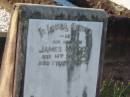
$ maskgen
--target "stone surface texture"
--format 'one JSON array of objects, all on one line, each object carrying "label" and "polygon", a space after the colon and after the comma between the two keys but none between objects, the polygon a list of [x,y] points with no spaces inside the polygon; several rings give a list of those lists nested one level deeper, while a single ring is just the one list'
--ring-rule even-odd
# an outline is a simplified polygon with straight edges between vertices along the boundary
[{"label": "stone surface texture", "polygon": [[[80,23],[80,21],[82,22],[86,21],[87,22],[99,23],[103,23],[103,29],[100,31],[101,29],[97,31],[95,31],[95,35],[96,38],[95,39],[93,34],[94,41],[93,39],[92,42],[97,40],[98,42],[98,34],[96,32],[102,32],[103,30],[103,34],[100,33],[99,38],[100,36],[99,40],[101,43],[101,40],[105,40],[105,34],[107,26],[107,14],[102,10],[91,9],[81,8],[76,7],[76,8],[63,7],[49,6],[34,5],[28,4],[29,5],[22,4],[18,4],[17,3],[16,8],[18,7],[20,9],[19,18],[18,38],[17,42],[16,63],[15,82],[14,97],[24,97],[23,93],[24,89],[24,79],[27,72],[25,72],[26,68],[26,65],[29,66],[26,63],[26,58],[30,58],[25,55],[28,53],[28,43],[27,45],[29,32],[28,30],[29,24],[29,20],[32,19],[41,19],[53,21],[53,20],[62,21],[60,20],[69,21],[76,21]],[[93,55],[91,57],[96,58],[97,57],[101,57],[96,59],[100,62],[98,63],[97,61],[97,67],[100,63],[100,66],[96,68],[98,69],[99,67],[99,70],[97,74],[97,86],[98,87],[89,89],[86,87],[85,87],[81,89],[83,93],[79,94],[83,96],[83,97],[87,97],[87,95],[90,97],[94,97],[94,95],[99,93],[100,77],[102,71],[101,67],[102,69],[103,54],[104,46],[103,48],[104,41],[102,41],[102,45],[101,46],[99,42],[96,46],[95,41],[92,47],[92,49]],[[72,54],[76,55],[78,49],[77,48],[76,49],[77,45],[75,42],[72,46],[73,47]],[[78,35],[76,31],[75,34],[72,34],[71,37],[74,43],[78,38]],[[77,57],[72,57],[68,60],[72,61],[72,63],[77,64],[77,68],[78,66],[78,61],[75,61]],[[96,47],[98,48],[98,56],[93,56],[95,51],[97,51],[93,49]],[[72,84],[73,88],[71,88],[69,88],[73,90],[72,94],[68,90],[68,94],[70,94],[70,97],[71,97],[73,93],[74,91],[73,89],[75,86],[73,82]],[[56,70],[56,68],[50,68],[60,72],[60,70],[62,74],[64,70],[61,71],[59,66]],[[92,93],[93,89],[94,90],[97,88],[97,92],[96,92],[92,94],[87,94],[86,91],[91,91],[87,93]],[[73,79],[72,77],[68,77],[68,81]],[[73,66],[69,65],[71,69],[74,69]],[[37,93],[42,93],[39,91],[37,91]],[[59,95],[54,93],[55,97],[57,95]],[[82,76],[81,78],[86,75],[80,75]],[[53,78],[56,80],[60,80],[61,79],[57,79]],[[32,95],[30,94],[31,97],[33,97],[33,93]],[[35,45],[38,42],[34,42]],[[87,58],[86,56],[87,60],[89,60],[89,57]],[[91,72],[90,75],[92,74],[91,69],[90,72]],[[100,50],[100,46],[101,48],[101,53]],[[75,85],[78,87],[78,84]],[[92,59],[90,57],[90,59],[91,61]],[[68,84],[68,86],[72,86],[70,85]],[[92,71],[94,68],[92,69],[91,67]],[[52,72],[54,70],[50,71]],[[75,75],[74,79],[76,77]],[[89,81],[91,79],[90,77]],[[98,27],[101,28],[102,28],[102,27]],[[81,65],[84,66],[86,65]],[[86,68],[81,68],[84,69]],[[95,76],[90,76],[93,77]]]}]

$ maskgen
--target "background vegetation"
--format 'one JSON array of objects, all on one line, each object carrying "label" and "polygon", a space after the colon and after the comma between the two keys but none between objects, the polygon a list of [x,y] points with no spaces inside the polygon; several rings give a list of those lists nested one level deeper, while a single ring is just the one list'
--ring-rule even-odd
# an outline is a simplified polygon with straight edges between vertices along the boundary
[{"label": "background vegetation", "polygon": [[109,81],[103,81],[101,90],[100,91],[100,97],[130,97],[130,82],[125,84],[124,82],[111,80]]}]

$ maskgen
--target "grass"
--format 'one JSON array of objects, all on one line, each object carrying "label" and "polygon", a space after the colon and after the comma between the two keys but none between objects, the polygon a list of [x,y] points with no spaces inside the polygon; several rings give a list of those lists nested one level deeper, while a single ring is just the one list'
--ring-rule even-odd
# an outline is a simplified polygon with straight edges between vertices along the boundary
[{"label": "grass", "polygon": [[104,81],[100,91],[100,97],[130,97],[130,82],[126,84],[124,82],[116,81],[110,80],[112,81]]}]

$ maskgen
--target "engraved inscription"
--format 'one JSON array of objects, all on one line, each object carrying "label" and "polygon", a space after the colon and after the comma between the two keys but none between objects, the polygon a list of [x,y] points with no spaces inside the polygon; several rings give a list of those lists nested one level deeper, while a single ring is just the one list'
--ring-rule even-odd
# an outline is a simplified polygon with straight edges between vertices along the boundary
[{"label": "engraved inscription", "polygon": [[[92,45],[92,31],[91,29],[78,24],[72,23],[70,26],[70,30],[69,28],[67,24],[68,23],[58,23],[60,24],[48,25],[46,27],[47,30],[45,30],[45,28],[40,27],[39,29],[38,27],[38,32],[41,38],[45,38],[42,36],[47,36],[47,37],[51,36],[58,31],[60,31],[62,32],[59,36],[57,32],[57,39],[50,41],[52,42],[48,45],[49,44],[42,44],[42,48],[39,51],[39,52],[41,55],[41,60],[38,65],[54,65],[64,66],[66,64],[72,64],[72,63],[77,65],[81,65],[83,63],[89,64],[88,63],[90,56],[91,49]],[[84,41],[80,40],[80,34],[83,33],[84,33],[85,36],[84,36],[86,40]],[[65,52],[66,52],[66,54],[62,53]],[[60,45],[63,44],[64,46]],[[54,61],[51,60],[54,59]],[[54,54],[49,54],[52,53]],[[82,45],[83,44],[85,45]],[[81,45],[83,46],[80,46]]]},{"label": "engraved inscription", "polygon": [[100,49],[103,22],[93,22],[79,21],[47,20],[34,19],[30,19],[29,22],[28,34],[27,41],[27,50],[26,61],[24,86],[24,90],[23,97],[95,97],[96,93],[97,77],[99,65]]}]

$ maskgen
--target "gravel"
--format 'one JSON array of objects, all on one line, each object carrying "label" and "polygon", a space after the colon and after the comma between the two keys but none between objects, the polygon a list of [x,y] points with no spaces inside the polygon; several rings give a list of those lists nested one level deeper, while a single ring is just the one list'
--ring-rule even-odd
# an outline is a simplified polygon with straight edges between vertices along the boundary
[{"label": "gravel", "polygon": [[8,12],[0,6],[0,32],[7,32],[9,27],[10,20],[11,16],[9,12]]}]

